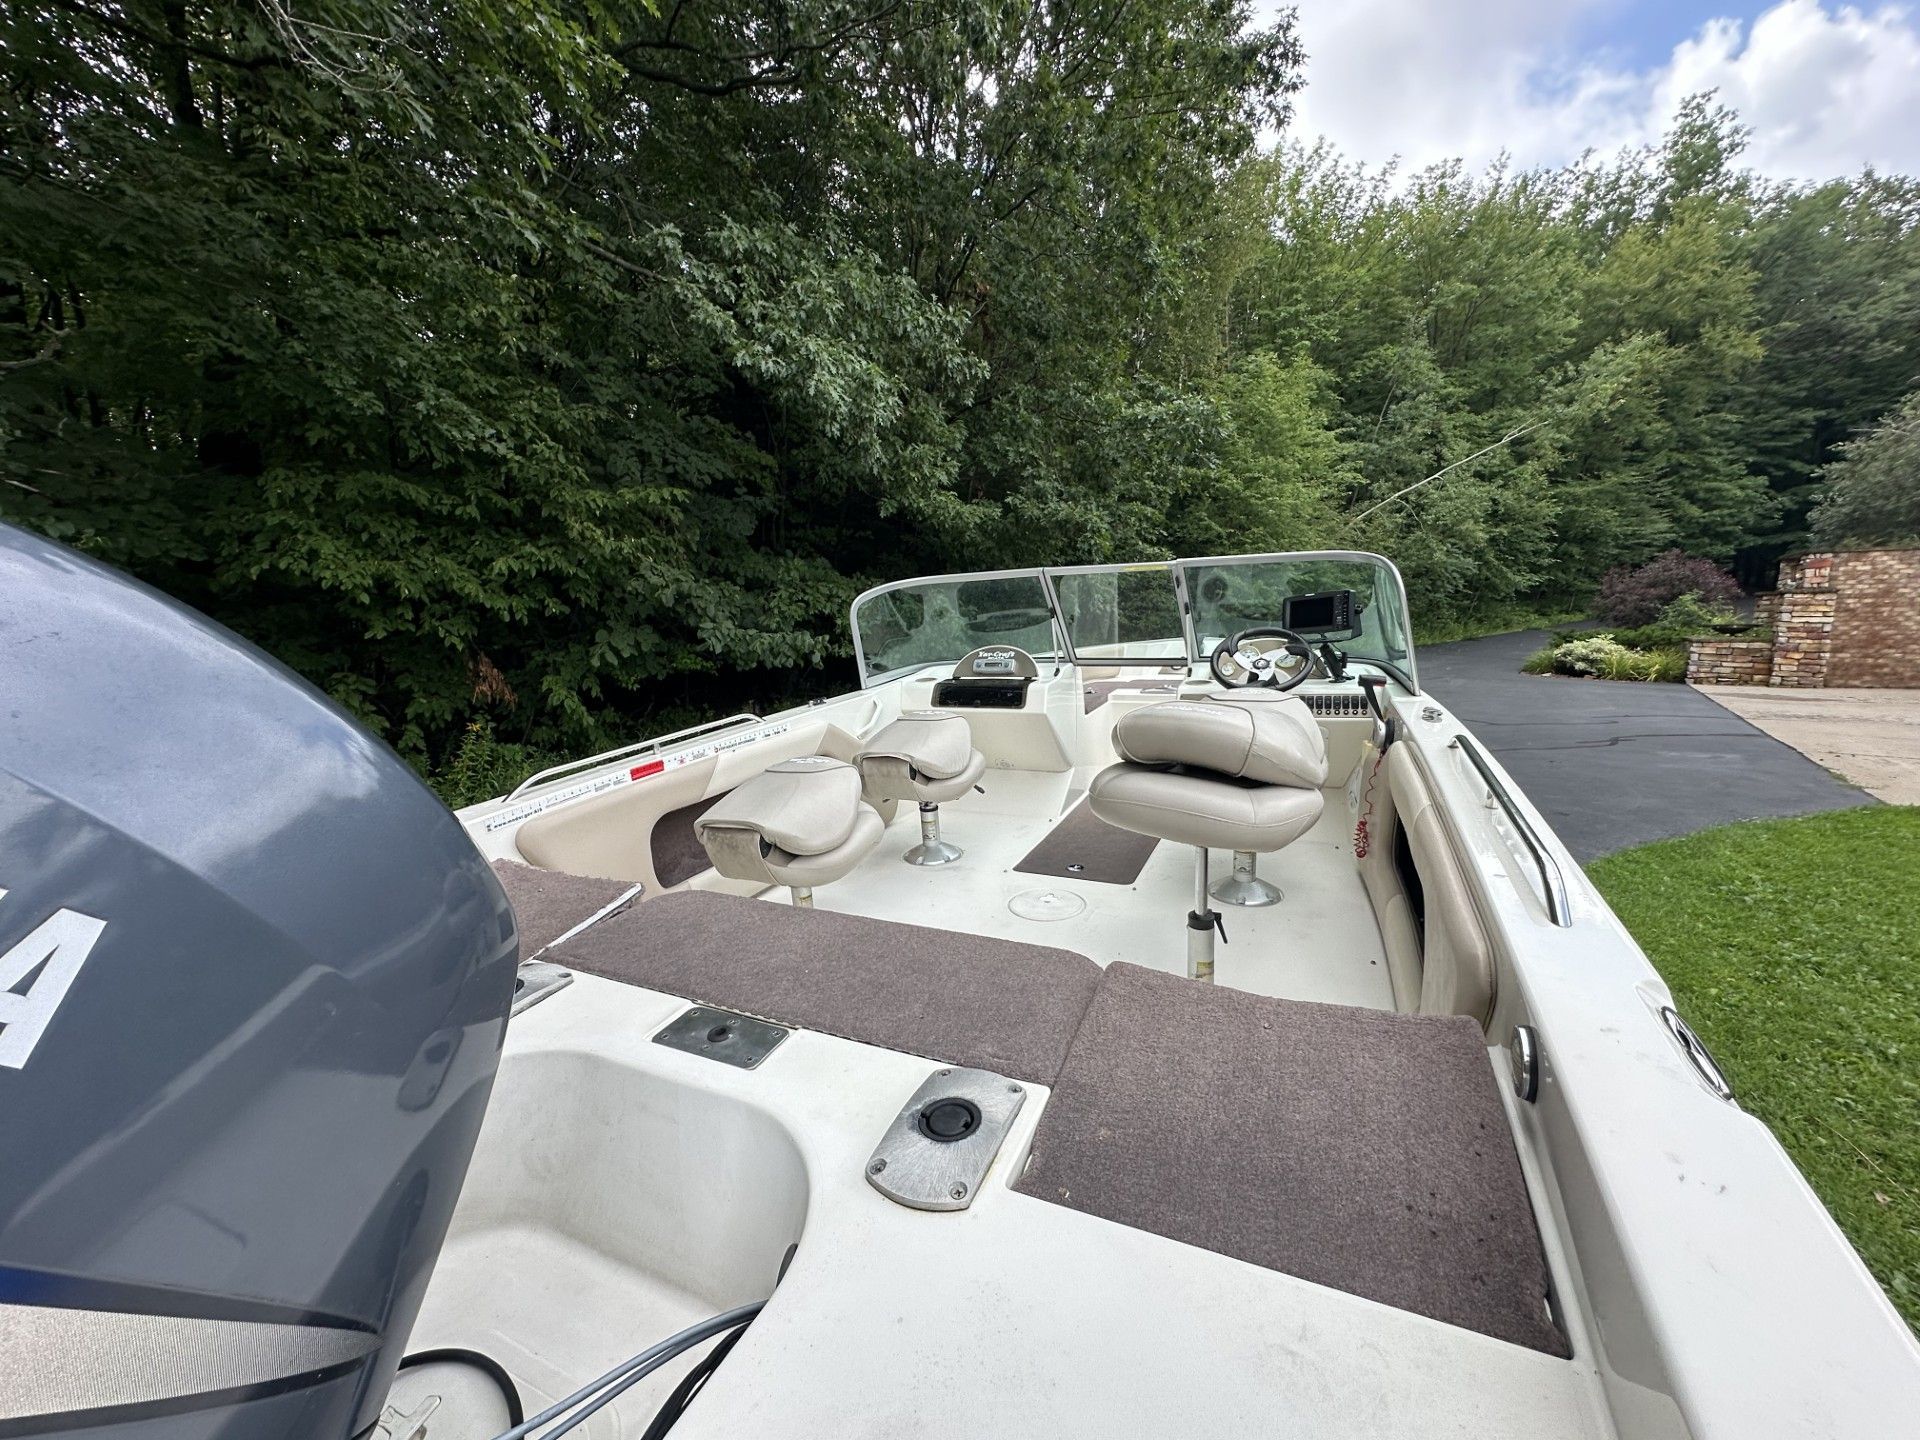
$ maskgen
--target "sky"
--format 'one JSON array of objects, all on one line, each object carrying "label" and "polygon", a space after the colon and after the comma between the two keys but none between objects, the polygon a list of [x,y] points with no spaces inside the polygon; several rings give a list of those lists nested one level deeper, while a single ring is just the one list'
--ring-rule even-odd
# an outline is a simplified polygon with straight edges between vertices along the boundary
[{"label": "sky", "polygon": [[[1753,132],[1746,163],[1774,180],[1824,179],[1872,166],[1884,172],[1920,173],[1920,5],[1847,5],[1832,0],[1371,0],[1298,0],[1299,32],[1308,54],[1306,82],[1286,138],[1308,144],[1322,135],[1348,156],[1377,168],[1398,157],[1403,172],[1456,156],[1478,170],[1505,151],[1521,166],[1566,164],[1590,149],[1605,154],[1658,139],[1680,102],[1689,94],[1713,89]],[[1255,0],[1263,14],[1285,8],[1274,0]]]}]

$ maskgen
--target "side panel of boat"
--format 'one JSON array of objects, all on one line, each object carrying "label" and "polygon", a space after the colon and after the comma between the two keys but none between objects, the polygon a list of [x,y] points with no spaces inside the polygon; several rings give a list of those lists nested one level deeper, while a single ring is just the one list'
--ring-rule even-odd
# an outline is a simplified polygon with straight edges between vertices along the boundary
[{"label": "side panel of boat", "polygon": [[517,936],[500,887],[455,821],[399,759],[311,687],[213,623],[73,552],[0,525],[0,1142],[0,1433],[191,1437],[348,1437],[373,1423],[444,1235],[492,1084],[513,984]]},{"label": "side panel of boat", "polygon": [[[1465,728],[1425,697],[1399,706],[1403,728],[1453,825],[1497,951],[1498,985],[1487,1039],[1506,1082],[1506,1049],[1518,1025],[1531,1029],[1540,1059],[1538,1097],[1528,1103],[1507,1090],[1508,1105],[1562,1290],[1559,1300],[1577,1351],[1595,1359],[1618,1432],[1639,1437],[1885,1434],[1920,1409],[1920,1347],[1767,1126],[1713,1090],[1661,1018],[1671,993],[1545,822],[1493,762],[1486,761],[1499,795],[1458,740]],[[1554,872],[1566,896],[1566,923],[1554,923],[1544,868]]]}]

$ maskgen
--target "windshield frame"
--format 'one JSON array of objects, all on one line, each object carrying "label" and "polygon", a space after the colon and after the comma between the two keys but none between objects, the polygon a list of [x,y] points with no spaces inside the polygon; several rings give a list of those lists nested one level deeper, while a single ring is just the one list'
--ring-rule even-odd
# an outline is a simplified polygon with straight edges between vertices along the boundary
[{"label": "windshield frame", "polygon": [[[1350,663],[1373,667],[1395,679],[1412,694],[1421,694],[1405,579],[1393,561],[1377,553],[1351,550],[1311,550],[1173,558],[1072,566],[1032,567],[916,576],[888,582],[860,592],[849,605],[849,623],[862,690],[950,662],[945,659],[923,661],[883,671],[870,670],[858,618],[861,607],[888,593],[943,584],[1012,579],[1038,579],[1047,603],[1053,647],[1049,653],[1035,655],[1036,660],[1055,666],[1130,666],[1205,663],[1210,653],[1202,653],[1188,583],[1188,571],[1199,567],[1285,563],[1340,562],[1379,567],[1389,577],[1399,608],[1407,651],[1405,665],[1367,655],[1349,655]],[[1172,584],[1181,622],[1182,655],[1077,655],[1067,631],[1054,577],[1087,574],[1133,572],[1163,570]]]}]

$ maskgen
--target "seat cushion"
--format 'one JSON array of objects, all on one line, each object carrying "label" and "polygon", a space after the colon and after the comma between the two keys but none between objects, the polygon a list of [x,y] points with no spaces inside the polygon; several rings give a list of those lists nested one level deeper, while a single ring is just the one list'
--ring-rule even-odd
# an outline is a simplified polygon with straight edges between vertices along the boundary
[{"label": "seat cushion", "polygon": [[1146,765],[1186,766],[1271,785],[1317,790],[1326,782],[1327,764],[1321,731],[1303,703],[1280,696],[1277,700],[1235,702],[1231,699],[1179,700],[1142,707],[1123,716],[1114,727],[1114,748],[1123,759]]},{"label": "seat cushion", "polygon": [[808,855],[793,854],[776,848],[762,857],[770,873],[777,882],[791,886],[821,885],[841,878],[852,871],[881,838],[886,827],[877,812],[863,801],[858,807],[853,826],[846,841],[831,851]]},{"label": "seat cushion", "polygon": [[870,758],[889,758],[907,762],[924,780],[955,780],[971,765],[975,754],[967,717],[953,712],[929,710],[908,710],[882,730],[858,754],[855,761],[863,765]]},{"label": "seat cushion", "polygon": [[1323,811],[1323,792],[1223,777],[1215,773],[1162,769],[1122,762],[1101,772],[1091,783],[1088,802],[1095,815],[1113,825],[1174,842],[1214,848],[1260,852],[1279,850],[1310,829]]},{"label": "seat cushion", "polygon": [[695,823],[703,844],[709,844],[709,832],[719,829],[744,829],[754,831],[771,845],[795,855],[821,855],[843,846],[852,834],[861,806],[861,782],[858,772],[848,763],[825,756],[803,756],[780,762],[736,788]]},{"label": "seat cushion", "polygon": [[972,751],[967,766],[950,778],[932,779],[905,760],[890,756],[867,756],[862,759],[861,770],[865,794],[869,801],[876,802],[889,799],[937,804],[956,799],[972,788],[985,772],[985,757],[978,751]]}]

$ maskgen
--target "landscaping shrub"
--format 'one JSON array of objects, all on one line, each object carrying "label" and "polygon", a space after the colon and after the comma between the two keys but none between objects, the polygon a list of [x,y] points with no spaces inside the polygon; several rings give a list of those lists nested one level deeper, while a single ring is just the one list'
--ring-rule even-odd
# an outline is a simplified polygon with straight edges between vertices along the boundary
[{"label": "landscaping shrub", "polygon": [[1643,626],[1613,629],[1612,634],[1619,643],[1633,649],[1648,650],[1685,646],[1689,640],[1703,635],[1730,633],[1736,619],[1731,605],[1706,603],[1696,592],[1688,592],[1665,605],[1653,621]]},{"label": "landscaping shrub", "polygon": [[1709,560],[1674,548],[1637,568],[1617,567],[1605,573],[1595,604],[1601,619],[1618,626],[1644,626],[1654,621],[1667,606],[1685,596],[1693,595],[1704,610],[1729,609],[1741,592],[1735,578]]},{"label": "landscaping shrub", "polygon": [[1592,634],[1569,641],[1552,650],[1552,660],[1555,673],[1592,677],[1603,677],[1619,667],[1628,651],[1609,634]]},{"label": "landscaping shrub", "polygon": [[1685,678],[1687,655],[1685,645],[1663,645],[1645,649],[1630,647],[1613,634],[1591,633],[1570,638],[1537,651],[1521,665],[1524,673],[1550,674],[1624,681],[1678,682]]}]

